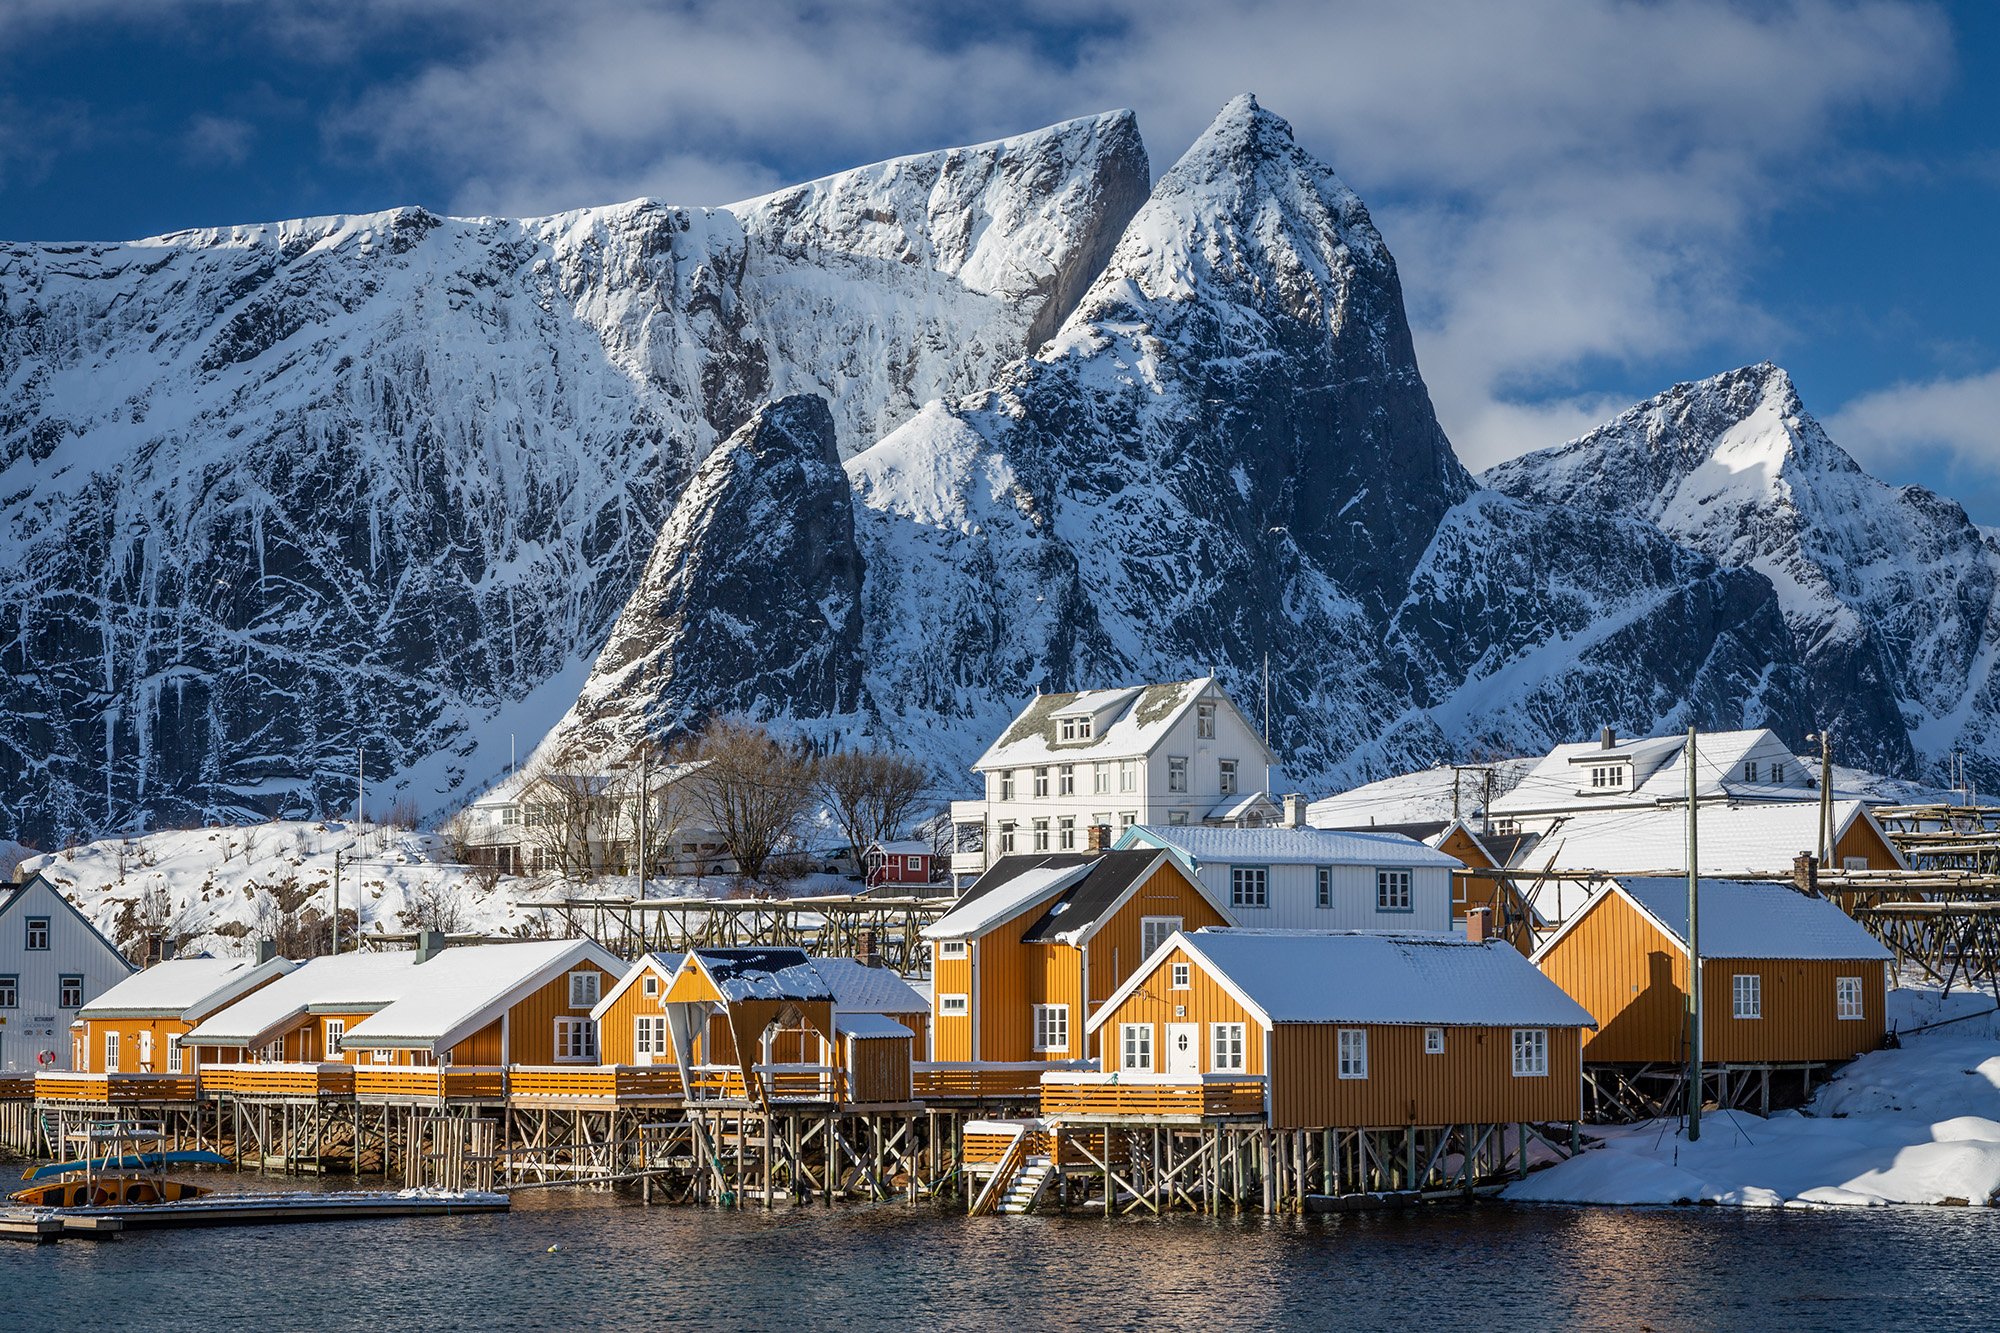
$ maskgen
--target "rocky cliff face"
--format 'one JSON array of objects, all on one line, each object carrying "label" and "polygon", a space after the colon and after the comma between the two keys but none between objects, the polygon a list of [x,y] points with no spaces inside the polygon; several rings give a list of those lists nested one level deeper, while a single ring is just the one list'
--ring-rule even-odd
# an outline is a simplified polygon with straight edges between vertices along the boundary
[{"label": "rocky cliff face", "polygon": [[505,764],[510,729],[530,743],[567,705],[659,538],[662,519],[705,454],[767,399],[802,390],[827,397],[837,446],[853,453],[934,397],[976,388],[1062,317],[1145,191],[1148,170],[1132,117],[1119,112],[1000,142],[868,167],[728,209],[690,210],[643,202],[525,221],[441,219],[419,210],[180,234],[127,245],[0,246],[0,828],[41,839],[144,822],[323,808],[352,786],[356,750],[424,807]]},{"label": "rocky cliff face", "polygon": [[2000,777],[2000,702],[1992,672],[2000,644],[2000,553],[1958,505],[1918,487],[1890,487],[1865,474],[1808,413],[1784,370],[1765,363],[1670,389],[1570,444],[1502,464],[1486,480],[1509,494],[1593,512],[1631,516],[1733,568],[1757,572],[1775,586],[1794,647],[1808,673],[1804,712],[1833,731],[1842,760],[1891,773],[1945,778],[1952,752],[1962,750],[1983,784]]}]

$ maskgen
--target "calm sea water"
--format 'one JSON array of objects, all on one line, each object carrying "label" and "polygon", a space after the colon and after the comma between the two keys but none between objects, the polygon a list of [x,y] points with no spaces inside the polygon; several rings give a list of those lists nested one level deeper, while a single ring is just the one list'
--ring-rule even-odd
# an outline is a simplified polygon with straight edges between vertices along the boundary
[{"label": "calm sea water", "polygon": [[1398,1328],[1839,1329],[1992,1327],[2000,1294],[2000,1210],[1745,1211],[1713,1209],[1599,1210],[1483,1206],[1311,1219],[1110,1221],[1085,1216],[969,1219],[893,1204],[732,1213],[645,1206],[618,1196],[538,1191],[522,1195],[512,1215],[133,1234],[108,1243],[0,1244],[0,1329],[226,1329],[241,1319],[277,1329],[558,1329],[693,1325],[708,1329],[917,1327],[921,1329]]}]

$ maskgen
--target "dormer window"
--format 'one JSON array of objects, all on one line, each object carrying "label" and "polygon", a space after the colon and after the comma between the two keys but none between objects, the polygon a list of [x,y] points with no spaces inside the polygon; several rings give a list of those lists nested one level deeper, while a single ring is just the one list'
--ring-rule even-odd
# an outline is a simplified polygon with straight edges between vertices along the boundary
[{"label": "dormer window", "polygon": [[1622,765],[1598,765],[1591,768],[1590,786],[1593,791],[1620,790],[1627,786],[1627,769]]},{"label": "dormer window", "polygon": [[1093,719],[1088,715],[1063,717],[1058,720],[1058,731],[1060,742],[1078,742],[1092,739]]},{"label": "dormer window", "polygon": [[1784,784],[1787,780],[1786,766],[1783,762],[1775,761],[1771,764],[1770,779],[1771,784]]},{"label": "dormer window", "polygon": [[1204,701],[1197,703],[1196,722],[1198,739],[1215,739],[1216,705],[1212,702]]},{"label": "dormer window", "polygon": [[1744,762],[1744,780],[1748,783],[1757,783],[1759,779],[1760,764],[1755,759]]}]

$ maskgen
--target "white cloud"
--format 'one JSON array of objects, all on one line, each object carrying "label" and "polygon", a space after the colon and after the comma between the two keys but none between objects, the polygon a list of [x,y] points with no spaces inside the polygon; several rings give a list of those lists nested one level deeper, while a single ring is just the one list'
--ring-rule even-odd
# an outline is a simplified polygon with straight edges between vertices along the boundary
[{"label": "white cloud", "polygon": [[246,160],[256,136],[256,128],[246,119],[208,114],[200,114],[191,118],[181,140],[183,155],[194,165],[238,166]]},{"label": "white cloud", "polygon": [[1942,459],[1952,471],[1979,474],[1988,488],[2000,482],[2000,367],[1981,374],[1916,383],[1902,383],[1852,399],[1824,422],[1830,435],[1870,467],[1904,469],[1914,461]]}]

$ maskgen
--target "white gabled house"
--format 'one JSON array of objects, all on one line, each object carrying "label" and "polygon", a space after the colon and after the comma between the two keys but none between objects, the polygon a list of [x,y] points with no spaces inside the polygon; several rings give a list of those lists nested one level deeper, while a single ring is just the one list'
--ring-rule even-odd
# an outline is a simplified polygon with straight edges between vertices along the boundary
[{"label": "white gabled house", "polygon": [[1143,826],[1124,831],[1117,848],[1160,848],[1175,856],[1240,926],[1291,929],[1327,929],[1443,933],[1454,930],[1452,874],[1463,865],[1456,857],[1405,836],[1292,827]]},{"label": "white gabled house", "polygon": [[954,853],[953,875],[976,873],[1007,854],[1043,854],[1086,850],[1093,827],[1117,830],[1143,825],[1257,825],[1277,820],[1281,803],[1273,797],[1278,763],[1256,728],[1212,676],[1185,681],[1037,696],[972,766],[984,788],[984,799],[952,803],[957,847],[976,843],[983,851]]},{"label": "white gabled house", "polygon": [[73,1058],[72,1027],[84,1006],[133,974],[134,966],[51,884],[38,874],[19,885],[0,886],[0,1070],[53,1072],[71,1069]]}]

